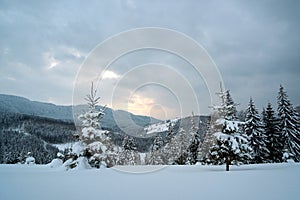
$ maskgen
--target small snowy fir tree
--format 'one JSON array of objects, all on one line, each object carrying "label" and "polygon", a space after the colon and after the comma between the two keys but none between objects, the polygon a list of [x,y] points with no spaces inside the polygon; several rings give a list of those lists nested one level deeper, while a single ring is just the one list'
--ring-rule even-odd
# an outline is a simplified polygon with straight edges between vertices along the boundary
[{"label": "small snowy fir tree", "polygon": [[269,151],[267,148],[267,138],[264,132],[263,133],[262,125],[259,114],[255,107],[255,106],[253,101],[251,97],[248,106],[246,110],[245,127],[245,131],[248,137],[249,142],[249,146],[253,149],[252,156],[253,160],[251,161],[254,163],[266,163],[269,155]]},{"label": "small snowy fir tree", "polygon": [[65,156],[61,153],[59,151],[57,154],[57,158],[53,159],[49,165],[51,168],[57,168],[63,165],[63,160]]},{"label": "small snowy fir tree", "polygon": [[279,127],[278,120],[275,116],[275,113],[272,107],[271,103],[268,103],[266,110],[264,109],[262,113],[263,126],[263,130],[267,138],[267,148],[269,151],[269,156],[267,160],[270,162],[276,163],[278,162],[282,162],[282,156],[283,142],[283,138],[279,130]]},{"label": "small snowy fir tree", "polygon": [[33,157],[31,152],[29,152],[28,151],[27,156],[25,160],[25,164],[29,164],[30,165],[35,164],[35,158]]},{"label": "small snowy fir tree", "polygon": [[191,138],[189,144],[187,151],[187,155],[186,162],[187,165],[191,165],[196,164],[197,160],[198,153],[198,149],[200,141],[200,140],[199,136],[197,132],[198,130],[198,126],[196,126],[195,121],[195,117],[193,112],[192,114],[191,121],[190,138]]},{"label": "small snowy fir tree", "polygon": [[246,163],[251,157],[251,149],[248,144],[248,139],[246,135],[241,131],[241,127],[244,123],[237,121],[236,112],[236,105],[230,95],[229,90],[219,93],[221,100],[221,106],[213,106],[213,109],[217,112],[218,116],[216,120],[214,120],[213,128],[214,134],[215,139],[206,156],[206,163],[216,164],[218,165],[222,164],[226,164],[226,171],[229,171],[230,164],[239,164]]},{"label": "small snowy fir tree", "polygon": [[72,148],[70,147],[66,148],[65,148],[63,152],[63,162],[65,162],[65,161],[70,159],[72,160],[76,160],[78,157],[79,156],[75,153],[74,153]]},{"label": "small snowy fir tree", "polygon": [[122,145],[122,149],[120,153],[119,152],[118,164],[121,165],[139,165],[140,163],[140,157],[138,153],[136,151],[136,143],[134,138],[126,135],[123,140]]},{"label": "small snowy fir tree", "polygon": [[84,150],[83,155],[88,159],[89,163],[92,167],[96,167],[98,168],[102,165],[107,167],[111,167],[115,164],[115,160],[112,160],[111,154],[113,154],[112,149],[113,151],[111,139],[109,136],[109,131],[101,130],[100,121],[104,117],[104,113],[105,107],[98,109],[97,105],[98,105],[100,98],[96,96],[97,92],[93,87],[93,82],[92,84],[90,93],[85,99],[87,102],[89,110],[84,114],[80,115],[79,118],[82,123],[82,134],[80,135],[80,139],[85,147]]},{"label": "small snowy fir tree", "polygon": [[298,114],[293,107],[289,99],[288,100],[288,96],[284,90],[283,86],[280,85],[280,87],[277,100],[278,102],[278,107],[279,125],[280,131],[284,138],[283,157],[283,161],[287,161],[292,160],[296,162],[300,162],[300,137],[299,118]]},{"label": "small snowy fir tree", "polygon": [[148,155],[147,153],[146,160],[146,164],[149,165],[163,165],[165,163],[164,156],[162,149],[163,145],[163,141],[161,136],[157,135],[155,138],[153,143],[150,149],[150,151]]}]

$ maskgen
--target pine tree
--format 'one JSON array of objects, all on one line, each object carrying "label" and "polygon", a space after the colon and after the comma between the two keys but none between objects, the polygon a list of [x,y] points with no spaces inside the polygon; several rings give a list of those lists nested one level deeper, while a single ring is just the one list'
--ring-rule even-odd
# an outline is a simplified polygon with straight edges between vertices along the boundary
[{"label": "pine tree", "polygon": [[185,164],[186,158],[186,153],[188,145],[190,139],[183,128],[179,128],[179,129],[178,133],[171,138],[170,142],[168,142],[165,146],[164,150],[163,150],[165,155],[167,159],[166,163],[170,165],[177,164],[181,165]]},{"label": "pine tree", "polygon": [[85,100],[87,101],[88,107],[88,111],[84,114],[80,115],[79,118],[82,123],[82,133],[80,136],[80,140],[83,144],[84,147],[83,154],[88,159],[89,163],[92,167],[96,167],[98,168],[102,165],[107,167],[111,167],[115,163],[110,155],[113,154],[112,149],[113,149],[111,139],[109,136],[110,132],[101,129],[100,121],[104,117],[104,113],[105,107],[99,109],[97,106],[99,103],[100,97],[97,97],[97,90],[94,90],[92,82],[90,94],[86,96]]},{"label": "pine tree", "polygon": [[174,125],[170,119],[170,122],[168,124],[168,130],[167,135],[164,142],[166,144],[170,142],[174,135]]},{"label": "pine tree", "polygon": [[234,102],[230,94],[230,91],[228,90],[226,90],[225,93],[219,93],[219,94],[223,100],[222,102],[223,106],[223,108],[221,110],[223,113],[224,111],[223,115],[226,120],[237,120],[237,111],[236,106],[239,104],[234,103]]},{"label": "pine tree", "polygon": [[251,97],[250,99],[247,110],[246,109],[245,130],[249,140],[249,144],[253,151],[253,156],[252,154],[253,159],[253,163],[262,163],[267,162],[267,158],[269,157],[269,151],[267,148],[267,138],[263,131],[262,126],[262,125],[259,114],[255,107],[255,106],[253,101]]},{"label": "pine tree", "polygon": [[251,153],[251,149],[248,144],[248,139],[246,135],[241,131],[241,127],[244,123],[237,121],[236,112],[236,105],[230,95],[228,90],[224,92],[218,93],[221,99],[221,106],[212,106],[216,113],[216,119],[213,120],[212,128],[211,132],[215,138],[212,145],[211,145],[208,153],[205,157],[205,163],[217,164],[218,165],[222,164],[226,164],[226,171],[229,171],[230,164],[237,164],[246,163],[249,158],[251,158],[250,151]]},{"label": "pine tree", "polygon": [[165,164],[171,165],[175,163],[174,153],[176,150],[176,149],[172,142],[173,142],[175,136],[174,129],[174,125],[171,120],[168,124],[168,130],[167,135],[164,140],[164,146],[162,150],[165,158]]},{"label": "pine tree", "polygon": [[[208,122],[206,131],[204,132],[198,148],[198,152],[197,161],[203,164],[210,163],[211,163],[208,157],[211,146],[216,142],[216,138],[213,134],[219,130],[215,127],[215,123],[209,122]],[[215,112],[211,114],[214,115],[218,114]],[[215,117],[217,116],[212,116],[213,119],[217,118]]]},{"label": "pine tree", "polygon": [[33,157],[31,152],[29,152],[28,151],[27,156],[25,160],[25,164],[35,164],[35,158]]},{"label": "pine tree", "polygon": [[188,145],[187,153],[186,164],[191,165],[196,164],[197,160],[198,153],[198,149],[200,141],[200,139],[198,133],[197,134],[198,128],[195,123],[194,119],[195,117],[193,113],[192,114],[191,121],[190,138],[191,138],[189,142],[189,147]]},{"label": "pine tree", "polygon": [[134,138],[126,135],[123,140],[122,145],[122,150],[119,154],[118,164],[121,165],[136,165],[140,164],[140,157],[139,155],[136,151],[136,143]]},{"label": "pine tree", "polygon": [[153,145],[151,147],[149,154],[147,154],[146,160],[146,164],[149,165],[161,165],[165,164],[165,160],[164,155],[162,149],[163,145],[163,141],[161,136],[157,135],[154,140]]},{"label": "pine tree", "polygon": [[288,98],[288,96],[284,90],[283,86],[280,85],[280,87],[277,100],[278,104],[278,109],[279,123],[280,131],[284,138],[283,157],[283,161],[286,161],[291,159],[295,161],[295,162],[299,162],[300,160],[300,136],[299,117]]},{"label": "pine tree", "polygon": [[275,113],[272,107],[271,103],[268,103],[266,110],[263,110],[262,114],[263,126],[263,130],[267,138],[267,142],[266,144],[269,151],[269,155],[268,160],[271,162],[282,162],[282,156],[283,156],[282,152],[283,146],[283,138],[280,132],[279,131],[279,127],[278,120],[275,116]]},{"label": "pine tree", "polygon": [[173,139],[173,143],[175,146],[175,164],[182,165],[184,165],[186,161],[187,154],[187,150],[189,145],[190,137],[190,135],[186,134],[186,131],[182,128],[180,128],[178,133]]}]

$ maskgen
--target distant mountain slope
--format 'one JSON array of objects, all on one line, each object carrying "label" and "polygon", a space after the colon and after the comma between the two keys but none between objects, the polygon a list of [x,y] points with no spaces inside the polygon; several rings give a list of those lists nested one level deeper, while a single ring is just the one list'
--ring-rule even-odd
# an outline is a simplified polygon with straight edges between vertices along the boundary
[{"label": "distant mountain slope", "polygon": [[0,94],[0,112],[4,112],[17,113],[31,115],[57,119],[71,120],[73,119],[72,114],[72,106],[59,106],[49,103],[44,103],[35,101],[31,101],[28,99],[22,97],[10,95]]},{"label": "distant mountain slope", "polygon": [[74,135],[76,131],[74,123],[60,120],[56,119],[40,117],[31,115],[27,115],[16,113],[0,113],[0,163],[8,163],[12,164],[24,161],[24,159],[27,153],[30,152],[34,155],[37,163],[47,163],[51,161],[56,155],[59,150],[50,144],[65,143],[74,141]]},{"label": "distant mountain slope", "polygon": [[[56,119],[66,120],[73,121],[72,106],[61,106],[53,104],[34,101],[21,97],[12,95],[0,94],[0,112],[17,113],[44,117]],[[118,127],[114,119],[115,115],[122,119],[130,118],[136,125],[143,127],[152,123],[156,123],[160,121],[160,120],[151,117],[145,116],[135,115],[126,111],[117,110],[113,110],[110,108],[105,109],[105,115],[102,121],[102,128],[108,128],[111,130],[118,130]],[[85,110],[85,105],[76,106],[76,110]],[[123,126],[126,126],[126,124],[123,123]]]},{"label": "distant mountain slope", "polygon": [[48,143],[54,144],[57,143],[64,143],[74,141],[74,136],[76,129],[74,123],[66,121],[55,119],[36,116],[22,114],[16,113],[4,113],[0,112],[0,130],[16,130],[20,132],[36,136],[38,138]]}]

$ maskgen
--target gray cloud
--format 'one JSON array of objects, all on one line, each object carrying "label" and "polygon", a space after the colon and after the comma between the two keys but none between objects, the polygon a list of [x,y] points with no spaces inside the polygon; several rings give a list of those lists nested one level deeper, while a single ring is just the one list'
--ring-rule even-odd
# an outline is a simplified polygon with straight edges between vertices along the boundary
[{"label": "gray cloud", "polygon": [[[117,0],[115,1],[91,1],[87,2],[77,1],[53,1],[49,2],[29,1],[0,1],[0,93],[6,93],[24,96],[34,100],[49,101],[61,104],[71,104],[72,88],[77,71],[87,55],[96,45],[112,35],[133,28],[151,26],[170,28],[184,33],[192,37],[200,44],[204,46],[219,68],[227,88],[231,89],[234,99],[241,104],[239,108],[244,109],[251,95],[260,108],[269,101],[274,102],[279,84],[284,84],[292,101],[297,106],[300,102],[300,95],[298,87],[300,83],[299,75],[300,71],[300,27],[299,23],[300,15],[300,3],[296,1],[192,1],[125,1]],[[137,52],[126,56],[111,66],[112,71],[122,74],[133,66],[153,62],[171,65],[195,84],[200,97],[207,95],[207,90],[203,81],[193,77],[189,65],[180,59],[166,53]],[[209,101],[203,100],[200,108],[206,112]],[[125,90],[128,84],[124,83]]]}]

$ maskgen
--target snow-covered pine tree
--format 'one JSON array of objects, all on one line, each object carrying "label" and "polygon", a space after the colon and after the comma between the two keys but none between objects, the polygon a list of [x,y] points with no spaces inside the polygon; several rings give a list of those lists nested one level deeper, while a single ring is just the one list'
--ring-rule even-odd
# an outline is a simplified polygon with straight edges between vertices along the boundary
[{"label": "snow-covered pine tree", "polygon": [[[208,157],[211,146],[213,145],[216,139],[215,135],[213,134],[219,130],[215,127],[215,123],[212,123],[211,121],[206,125],[207,127],[204,133],[202,133],[201,139],[203,140],[199,142],[198,152],[197,161],[203,164],[210,163],[209,159]],[[215,115],[219,114],[215,111],[212,113],[211,120],[217,118]]]},{"label": "snow-covered pine tree", "polygon": [[167,126],[168,126],[168,130],[167,135],[164,142],[166,144],[170,142],[174,135],[174,125],[171,120],[170,121]]},{"label": "snow-covered pine tree", "polygon": [[299,162],[300,160],[300,133],[299,118],[298,114],[293,107],[282,85],[280,85],[277,101],[278,103],[278,107],[279,125],[280,131],[284,138],[283,157],[283,161],[294,160],[295,162]]},{"label": "snow-covered pine tree", "polygon": [[189,145],[189,142],[191,138],[190,135],[186,134],[186,131],[182,128],[180,128],[178,134],[172,139],[171,144],[173,144],[175,147],[173,156],[175,163],[176,164],[180,165],[184,165],[186,161],[187,154],[187,150]]},{"label": "snow-covered pine tree", "polygon": [[168,124],[168,131],[166,136],[164,140],[164,144],[163,151],[162,149],[165,159],[165,164],[172,165],[170,164],[174,164],[175,160],[175,158],[173,157],[175,150],[175,146],[171,143],[173,139],[175,136],[174,129],[174,125],[170,119],[170,122]]},{"label": "snow-covered pine tree", "polygon": [[63,161],[65,157],[61,152],[58,152],[57,154],[57,158],[53,159],[49,164],[51,168],[57,168],[63,165]]},{"label": "snow-covered pine tree", "polygon": [[97,90],[93,86],[93,82],[92,84],[90,94],[86,96],[85,100],[87,101],[88,107],[88,111],[84,114],[80,115],[79,118],[82,123],[82,128],[80,137],[80,141],[82,142],[84,147],[83,154],[88,159],[89,163],[92,167],[96,167],[98,168],[102,165],[108,167],[114,166],[115,162],[111,160],[113,158],[109,154],[113,152],[107,150],[113,148],[109,146],[113,145],[109,136],[109,132],[101,129],[100,121],[104,117],[104,113],[105,107],[100,108],[97,106],[99,103],[100,97],[97,97]]},{"label": "snow-covered pine tree", "polygon": [[219,93],[219,94],[223,100],[222,102],[223,106],[220,110],[222,114],[223,111],[223,116],[224,114],[226,120],[236,120],[237,118],[237,111],[236,106],[239,106],[233,100],[230,94],[230,92],[231,91],[227,90],[223,93]]},{"label": "snow-covered pine tree", "polygon": [[189,144],[186,155],[187,153],[186,163],[187,165],[191,165],[196,164],[197,160],[198,153],[198,149],[200,141],[200,140],[199,136],[197,132],[198,132],[198,126],[196,126],[195,122],[195,118],[194,113],[192,113],[191,120],[191,128],[189,133],[191,138],[189,142]]},{"label": "snow-covered pine tree", "polygon": [[35,158],[33,157],[31,152],[29,152],[28,151],[27,156],[25,160],[25,164],[35,164]]},{"label": "snow-covered pine tree", "polygon": [[164,155],[162,149],[163,145],[163,141],[161,136],[157,135],[154,140],[153,145],[151,146],[149,154],[147,154],[146,159],[146,164],[149,165],[161,165],[165,164],[165,160]]},{"label": "snow-covered pine tree", "polygon": [[263,126],[263,130],[267,138],[267,142],[266,144],[269,151],[269,155],[267,160],[270,162],[282,162],[283,137],[279,131],[279,127],[278,120],[275,116],[275,113],[272,107],[271,103],[268,103],[266,110],[264,109],[263,108],[262,116]]},{"label": "snow-covered pine tree", "polygon": [[118,162],[116,162],[120,165],[139,165],[140,163],[140,157],[138,153],[136,151],[136,143],[133,137],[128,136],[126,135],[123,140],[122,145],[122,149],[120,153],[119,154]]},{"label": "snow-covered pine tree", "polygon": [[248,137],[249,142],[249,146],[251,147],[253,151],[252,158],[253,158],[252,163],[266,163],[269,156],[269,151],[267,148],[267,138],[264,132],[263,133],[262,125],[259,114],[256,108],[252,99],[251,97],[248,106],[246,110],[245,126],[245,131]]},{"label": "snow-covered pine tree", "polygon": [[226,171],[229,171],[230,164],[237,164],[246,163],[251,157],[251,149],[248,144],[248,139],[246,135],[241,131],[241,127],[243,124],[243,122],[237,121],[236,112],[236,108],[237,104],[235,104],[228,90],[227,91],[218,93],[221,99],[221,106],[212,106],[216,113],[216,119],[213,119],[211,132],[215,138],[210,148],[208,153],[205,157],[205,162],[208,163],[220,165],[221,164],[226,164]]},{"label": "snow-covered pine tree", "polygon": [[186,151],[188,147],[188,144],[190,139],[183,128],[181,127],[176,135],[173,136],[170,141],[164,147],[163,151],[166,158],[166,162],[168,165],[172,165],[177,164],[181,165],[185,164],[186,158]]}]

